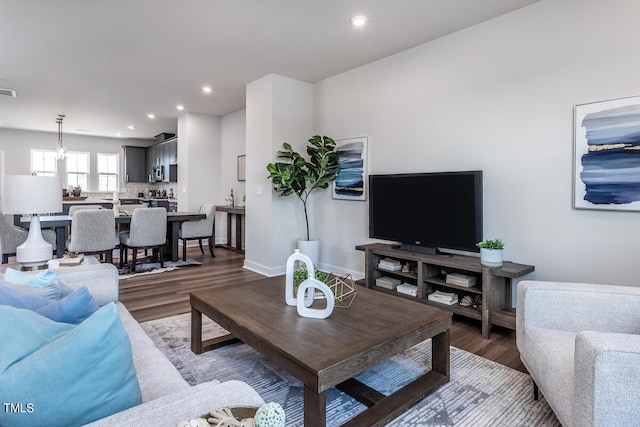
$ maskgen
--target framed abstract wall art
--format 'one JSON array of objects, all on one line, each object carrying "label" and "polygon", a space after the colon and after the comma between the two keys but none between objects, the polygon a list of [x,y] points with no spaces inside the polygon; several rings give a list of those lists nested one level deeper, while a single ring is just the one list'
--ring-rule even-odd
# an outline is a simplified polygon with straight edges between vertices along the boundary
[{"label": "framed abstract wall art", "polygon": [[237,181],[246,181],[246,155],[240,155],[238,156],[237,157]]},{"label": "framed abstract wall art", "polygon": [[574,108],[574,208],[631,211],[640,211],[640,96],[578,105]]},{"label": "framed abstract wall art", "polygon": [[336,140],[336,151],[339,157],[340,171],[333,183],[332,197],[335,199],[354,200],[358,200],[362,201],[366,200],[366,189],[367,171],[366,167],[367,147],[367,137],[358,137],[354,138]]}]

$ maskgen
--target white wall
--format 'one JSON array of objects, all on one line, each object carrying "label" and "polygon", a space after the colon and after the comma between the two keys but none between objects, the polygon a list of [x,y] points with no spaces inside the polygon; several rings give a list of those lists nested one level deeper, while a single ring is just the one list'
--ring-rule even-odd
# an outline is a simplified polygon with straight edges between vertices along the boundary
[{"label": "white wall", "polygon": [[[316,130],[335,139],[357,136],[369,136],[369,173],[416,172],[482,169],[484,173],[484,233],[487,238],[500,237],[506,242],[505,259],[537,266],[528,278],[638,285],[638,270],[632,260],[640,248],[640,213],[576,210],[572,208],[573,105],[640,94],[640,63],[637,18],[640,14],[640,1],[622,0],[611,3],[598,0],[547,0],[315,84]],[[332,200],[329,191],[316,194],[314,220],[317,233],[323,239],[321,259],[327,265],[354,271],[364,271],[364,254],[346,249],[367,241],[367,202]]]}]

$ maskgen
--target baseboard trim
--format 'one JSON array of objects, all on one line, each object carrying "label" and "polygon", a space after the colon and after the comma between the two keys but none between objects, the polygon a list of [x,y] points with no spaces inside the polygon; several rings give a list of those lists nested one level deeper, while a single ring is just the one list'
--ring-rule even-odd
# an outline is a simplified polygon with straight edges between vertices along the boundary
[{"label": "baseboard trim", "polygon": [[285,274],[286,270],[285,271],[285,266],[274,267],[270,267],[250,261],[245,259],[244,263],[243,268],[263,275],[268,277],[272,277],[281,275]]}]

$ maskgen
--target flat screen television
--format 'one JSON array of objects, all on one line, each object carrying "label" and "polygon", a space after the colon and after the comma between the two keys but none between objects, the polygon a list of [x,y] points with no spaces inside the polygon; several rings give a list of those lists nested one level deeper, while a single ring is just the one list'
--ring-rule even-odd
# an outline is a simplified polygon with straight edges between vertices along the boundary
[{"label": "flat screen television", "polygon": [[473,252],[478,252],[477,243],[483,240],[483,212],[482,171],[369,175],[369,237],[401,243],[401,249],[433,254],[438,253],[438,248],[442,248]]}]

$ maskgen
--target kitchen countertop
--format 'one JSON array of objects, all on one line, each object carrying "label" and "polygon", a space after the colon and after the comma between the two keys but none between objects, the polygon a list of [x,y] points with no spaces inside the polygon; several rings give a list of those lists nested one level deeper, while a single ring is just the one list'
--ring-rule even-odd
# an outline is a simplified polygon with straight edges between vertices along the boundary
[{"label": "kitchen countertop", "polygon": [[143,202],[154,201],[162,201],[177,202],[177,199],[173,198],[174,199],[166,198],[139,198],[137,199]]},{"label": "kitchen countertop", "polygon": [[96,204],[107,203],[113,203],[113,200],[106,199],[92,198],[88,197],[81,200],[80,198],[79,198],[75,200],[71,199],[63,200],[63,204],[76,205]]},{"label": "kitchen countertop", "polygon": [[128,197],[123,197],[118,200],[123,201],[137,201],[141,202],[158,201],[162,201],[177,202],[177,199],[173,198],[154,198],[134,197],[126,198]]}]

